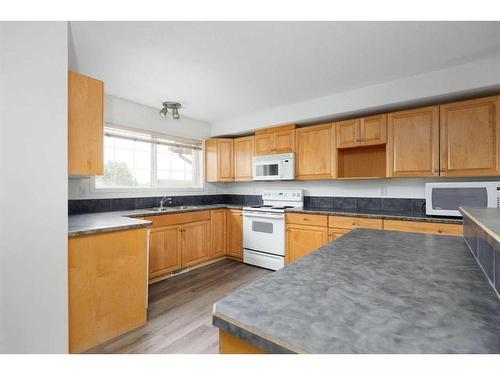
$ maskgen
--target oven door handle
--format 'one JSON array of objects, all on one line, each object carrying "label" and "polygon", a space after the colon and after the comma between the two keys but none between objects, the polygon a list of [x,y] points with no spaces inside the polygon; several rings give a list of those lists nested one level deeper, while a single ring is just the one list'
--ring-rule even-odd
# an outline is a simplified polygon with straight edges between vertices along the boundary
[{"label": "oven door handle", "polygon": [[271,218],[282,219],[284,218],[284,214],[279,214],[267,213],[263,214],[259,213],[259,214],[248,213],[244,212],[243,215],[245,217],[250,217],[266,219],[267,217],[268,219]]}]

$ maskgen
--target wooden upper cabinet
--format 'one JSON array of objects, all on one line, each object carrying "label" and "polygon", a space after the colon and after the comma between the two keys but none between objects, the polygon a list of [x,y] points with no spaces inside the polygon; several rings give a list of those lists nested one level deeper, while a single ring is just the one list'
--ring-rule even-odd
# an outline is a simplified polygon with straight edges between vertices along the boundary
[{"label": "wooden upper cabinet", "polygon": [[387,144],[387,114],[381,114],[362,118],[360,122],[360,144],[364,146]]},{"label": "wooden upper cabinet", "polygon": [[182,224],[182,267],[189,267],[205,261],[209,259],[211,248],[211,225],[210,221],[203,221],[197,222]]},{"label": "wooden upper cabinet", "polygon": [[255,132],[255,150],[254,154],[257,156],[261,155],[265,155],[294,152],[295,148],[295,125],[285,125],[277,127],[259,130]]},{"label": "wooden upper cabinet", "polygon": [[360,119],[353,119],[349,120],[341,121],[336,123],[336,130],[337,148],[341,148],[356,147],[359,145],[360,133]]},{"label": "wooden upper cabinet", "polygon": [[500,96],[489,97],[445,104],[440,106],[440,170],[442,176],[482,176],[495,175],[500,174],[499,161],[500,105]]},{"label": "wooden upper cabinet", "polygon": [[254,152],[254,136],[248,136],[234,139],[234,181],[249,181],[253,180],[253,160],[252,160]]},{"label": "wooden upper cabinet", "polygon": [[213,138],[215,139],[209,139],[205,141],[205,178],[207,182],[229,181],[233,181],[234,177],[233,156],[233,139]]},{"label": "wooden upper cabinet", "polygon": [[149,259],[149,278],[155,278],[179,269],[181,268],[181,225],[171,225],[171,226],[155,228],[151,228],[150,232]]},{"label": "wooden upper cabinet", "polygon": [[363,146],[379,145],[387,143],[387,114],[382,114],[356,119],[345,120],[336,123],[337,131],[337,148],[349,148]]},{"label": "wooden upper cabinet", "polygon": [[232,210],[227,210],[226,223],[227,232],[226,233],[226,255],[240,259],[244,258],[243,257],[243,229],[242,210]]},{"label": "wooden upper cabinet", "polygon": [[255,137],[255,155],[267,155],[272,154],[274,153],[275,143],[275,138],[274,134],[270,133],[266,133],[268,134],[256,134]]},{"label": "wooden upper cabinet", "polygon": [[274,153],[289,153],[294,152],[295,148],[295,137],[296,133],[295,129],[289,129],[287,130],[282,130],[275,133],[275,144]]},{"label": "wooden upper cabinet", "polygon": [[300,128],[296,129],[296,169],[297,179],[305,180],[314,179],[329,179],[335,177],[335,170],[336,162],[335,157],[336,153],[335,144],[335,129],[333,124],[325,124]]},{"label": "wooden upper cabinet", "polygon": [[104,174],[103,149],[104,125],[104,82],[73,72],[69,72],[68,81],[68,174],[73,175],[91,176]]},{"label": "wooden upper cabinet", "polygon": [[438,105],[404,111],[390,113],[388,117],[387,173],[387,177],[426,177],[439,176],[439,109]]},{"label": "wooden upper cabinet", "polygon": [[219,209],[217,210],[211,210],[211,251],[210,258],[214,258],[226,255],[226,209]]}]

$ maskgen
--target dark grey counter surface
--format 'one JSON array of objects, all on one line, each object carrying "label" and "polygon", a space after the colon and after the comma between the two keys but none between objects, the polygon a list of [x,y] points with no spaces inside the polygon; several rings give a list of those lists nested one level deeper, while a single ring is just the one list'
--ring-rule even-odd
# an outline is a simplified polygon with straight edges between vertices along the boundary
[{"label": "dark grey counter surface", "polygon": [[477,208],[461,207],[460,210],[463,214],[467,216],[483,229],[487,233],[498,242],[500,242],[500,208]]},{"label": "dark grey counter surface", "polygon": [[387,210],[379,210],[353,211],[351,212],[343,210],[336,210],[332,208],[306,208],[304,209],[288,209],[285,211],[292,213],[304,213],[311,214],[330,215],[371,218],[390,219],[412,221],[419,221],[439,223],[443,223],[462,224],[462,218],[458,217],[442,217],[426,215],[424,212],[420,213],[410,212],[395,212]]},{"label": "dark grey counter surface", "polygon": [[213,324],[270,352],[327,353],[500,353],[500,301],[462,239],[458,237],[363,229],[355,229],[341,238],[328,244],[281,270],[265,277],[216,303]]},{"label": "dark grey counter surface", "polygon": [[184,209],[177,207],[169,207],[167,211],[160,212],[149,209],[143,209],[127,211],[117,211],[75,215],[69,215],[68,220],[68,236],[77,236],[81,235],[123,230],[149,226],[151,222],[150,221],[138,219],[147,216],[166,215],[171,214],[210,210],[220,208],[233,208],[237,209],[242,207],[237,205],[223,205],[212,205],[190,206]]},{"label": "dark grey counter surface", "polygon": [[[133,219],[148,216],[165,215],[183,212],[191,212],[209,210],[220,208],[226,208],[241,209],[243,205],[219,204],[209,205],[189,206],[183,209],[177,206],[169,207],[167,211],[158,212],[151,209],[143,209],[124,211],[116,211],[74,215],[69,215],[69,219],[68,236],[76,236],[80,235],[129,229],[149,225],[148,221]],[[461,218],[453,218],[431,217],[424,214],[394,212],[386,211],[371,211],[367,212],[361,211],[349,212],[332,210],[332,208],[308,208],[304,209],[287,209],[286,212],[304,213],[313,214],[330,215],[349,216],[420,221],[450,223],[462,223]]]}]

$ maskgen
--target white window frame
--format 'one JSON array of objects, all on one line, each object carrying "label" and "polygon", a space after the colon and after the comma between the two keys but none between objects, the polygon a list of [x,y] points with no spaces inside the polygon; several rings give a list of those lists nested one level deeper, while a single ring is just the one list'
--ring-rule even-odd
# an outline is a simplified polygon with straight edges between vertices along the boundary
[{"label": "white window frame", "polygon": [[89,180],[89,192],[94,195],[104,194],[135,193],[142,193],[146,195],[151,194],[156,194],[178,192],[202,192],[206,190],[205,180],[204,141],[178,137],[167,134],[132,128],[107,122],[104,127],[116,128],[149,135],[156,137],[165,138],[171,140],[183,142],[201,142],[201,147],[199,165],[200,165],[199,182],[199,187],[184,187],[180,186],[166,187],[161,187],[155,186],[157,182],[156,159],[156,145],[152,145],[151,170],[152,181],[153,187],[106,187],[98,188],[96,185],[96,178],[101,176],[91,176]]}]

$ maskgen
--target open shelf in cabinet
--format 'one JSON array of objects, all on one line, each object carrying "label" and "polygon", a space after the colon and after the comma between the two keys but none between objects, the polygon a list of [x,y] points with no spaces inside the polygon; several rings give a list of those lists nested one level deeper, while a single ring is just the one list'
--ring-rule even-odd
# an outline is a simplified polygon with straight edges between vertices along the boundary
[{"label": "open shelf in cabinet", "polygon": [[360,147],[338,149],[338,155],[337,159],[338,163],[338,178],[343,179],[382,178],[386,178],[386,145],[378,145],[374,146]]}]

